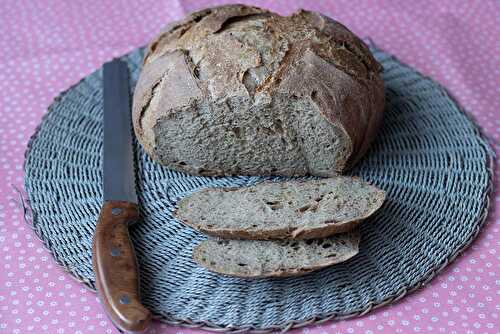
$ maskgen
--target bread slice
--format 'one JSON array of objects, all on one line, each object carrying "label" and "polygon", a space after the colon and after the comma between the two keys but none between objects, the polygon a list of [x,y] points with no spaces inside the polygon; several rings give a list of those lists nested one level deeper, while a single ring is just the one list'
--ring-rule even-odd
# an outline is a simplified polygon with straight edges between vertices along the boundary
[{"label": "bread slice", "polygon": [[320,238],[352,230],[359,222],[368,217],[381,207],[385,198],[385,192],[356,177],[338,176],[330,178],[315,180],[293,180],[282,182],[274,182],[266,181],[250,187],[240,188],[213,188],[201,190],[181,200],[175,213],[178,219],[198,230],[213,236],[230,239],[251,239],[258,240],[295,238],[300,239]]},{"label": "bread slice", "polygon": [[193,251],[193,258],[200,265],[211,271],[227,275],[249,278],[299,276],[350,259],[358,253],[360,238],[359,230],[349,232],[322,239],[298,240],[279,240],[267,241],[210,239],[199,244]]}]

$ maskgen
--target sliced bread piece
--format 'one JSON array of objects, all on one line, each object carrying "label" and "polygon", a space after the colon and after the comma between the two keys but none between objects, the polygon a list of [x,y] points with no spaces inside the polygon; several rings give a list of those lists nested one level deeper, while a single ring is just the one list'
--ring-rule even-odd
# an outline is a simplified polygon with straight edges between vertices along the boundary
[{"label": "sliced bread piece", "polygon": [[356,177],[337,176],[331,178],[315,180],[294,180],[282,182],[263,182],[250,187],[240,188],[213,188],[201,190],[181,200],[175,213],[177,218],[196,229],[213,236],[230,239],[251,239],[258,240],[295,238],[300,239],[320,238],[352,230],[359,222],[368,217],[381,207],[385,198],[385,192]]},{"label": "sliced bread piece", "polygon": [[200,265],[211,271],[226,275],[250,278],[267,277],[281,277],[302,275],[350,259],[358,253],[360,238],[359,230],[349,232],[322,239],[300,240],[277,240],[269,241],[241,240],[210,239],[199,244],[193,251],[193,258]]}]

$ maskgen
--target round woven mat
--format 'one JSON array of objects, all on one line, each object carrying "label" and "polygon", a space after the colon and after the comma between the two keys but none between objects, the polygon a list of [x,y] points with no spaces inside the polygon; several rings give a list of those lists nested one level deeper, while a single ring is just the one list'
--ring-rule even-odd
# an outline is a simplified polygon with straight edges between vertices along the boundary
[{"label": "round woven mat", "polygon": [[[135,142],[138,191],[143,220],[132,227],[131,232],[141,269],[141,285],[143,301],[161,321],[184,325],[223,330],[248,329],[259,330],[297,327],[317,321],[342,318],[359,315],[398,299],[408,292],[423,285],[469,244],[478,232],[486,217],[492,178],[490,165],[493,161],[490,148],[474,124],[440,86],[384,53],[373,48],[376,58],[383,64],[387,105],[383,127],[369,154],[351,173],[370,181],[388,192],[388,197],[382,209],[362,226],[362,239],[360,253],[350,261],[299,278],[246,280],[226,277],[211,273],[196,265],[191,258],[192,249],[204,236],[172,218],[171,212],[179,198],[204,187],[243,186],[257,182],[260,177],[228,177],[224,178],[194,177],[167,169],[151,161]],[[25,161],[25,183],[33,216],[34,229],[58,262],[87,286],[94,288],[91,254],[92,237],[102,200],[102,77],[101,69],[85,78],[56,99],[30,142]],[[133,85],[138,76],[143,51],[139,49],[123,57],[129,64]]]}]

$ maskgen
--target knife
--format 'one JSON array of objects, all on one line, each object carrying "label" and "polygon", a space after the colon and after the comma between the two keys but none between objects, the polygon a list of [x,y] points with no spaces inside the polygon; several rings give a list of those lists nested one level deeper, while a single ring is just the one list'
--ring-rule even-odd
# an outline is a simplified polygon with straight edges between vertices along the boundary
[{"label": "knife", "polygon": [[135,180],[131,122],[128,69],[126,63],[116,59],[104,65],[103,72],[104,120],[103,169],[103,203],[95,231],[93,243],[93,264],[98,294],[109,317],[119,329],[129,332],[140,332],[147,328],[151,320],[151,313],[140,302],[138,278],[138,267],[132,243],[129,236],[128,225],[135,222],[139,219],[138,201],[135,189]]}]

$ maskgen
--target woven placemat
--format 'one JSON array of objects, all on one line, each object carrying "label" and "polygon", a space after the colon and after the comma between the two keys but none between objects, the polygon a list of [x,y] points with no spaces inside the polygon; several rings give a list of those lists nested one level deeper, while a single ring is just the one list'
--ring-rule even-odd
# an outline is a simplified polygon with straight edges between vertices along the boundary
[{"label": "woven placemat", "polygon": [[[159,320],[175,324],[219,330],[251,330],[287,329],[332,319],[340,319],[364,314],[375,308],[397,300],[408,292],[425,284],[474,239],[486,217],[492,180],[492,151],[474,124],[439,85],[379,50],[373,49],[375,56],[383,65],[387,104],[383,127],[370,152],[352,172],[387,191],[388,197],[382,209],[362,226],[361,252],[348,262],[298,278],[249,280],[226,277],[211,273],[196,265],[191,258],[192,248],[205,237],[172,218],[171,212],[179,198],[204,187],[239,186],[251,185],[262,179],[258,177],[194,177],[167,169],[153,162],[135,141],[136,152],[137,182],[143,221],[133,226],[131,232],[141,268],[141,286],[143,300]],[[25,164],[25,184],[32,212],[32,221],[34,229],[58,262],[88,287],[94,288],[91,255],[92,236],[102,200],[102,71],[98,70],[59,96],[52,105],[29,144]],[[133,85],[138,76],[143,50],[138,49],[123,57],[129,64]]]}]

